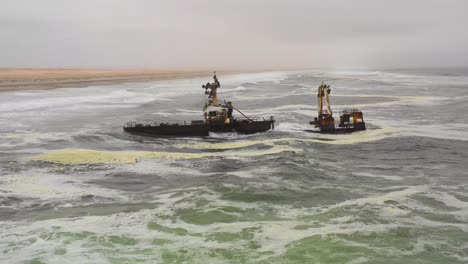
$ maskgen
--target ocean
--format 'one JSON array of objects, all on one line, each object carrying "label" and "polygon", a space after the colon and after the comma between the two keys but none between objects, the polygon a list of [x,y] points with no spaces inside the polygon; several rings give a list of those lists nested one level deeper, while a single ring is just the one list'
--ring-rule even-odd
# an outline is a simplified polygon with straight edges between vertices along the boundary
[{"label": "ocean", "polygon": [[[322,263],[468,263],[468,71],[425,70],[352,71],[325,71],[317,70],[218,75],[221,83],[220,96],[251,117],[276,117],[275,130],[251,135],[211,133],[208,138],[150,138],[123,133],[122,127],[126,121],[166,122],[202,119],[202,108],[207,99],[201,85],[212,79],[199,78],[62,89],[0,92],[0,263]],[[307,132],[317,110],[317,88],[322,81],[331,85],[331,105],[335,115],[345,108],[358,108],[363,111],[368,130],[346,135],[325,135]]]}]

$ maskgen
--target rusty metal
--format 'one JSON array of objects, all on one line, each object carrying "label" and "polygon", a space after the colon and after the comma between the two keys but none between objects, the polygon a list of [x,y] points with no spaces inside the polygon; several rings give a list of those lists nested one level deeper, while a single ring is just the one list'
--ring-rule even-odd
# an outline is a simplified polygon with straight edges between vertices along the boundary
[{"label": "rusty metal", "polygon": [[[340,113],[338,126],[336,126],[330,104],[329,97],[331,90],[330,85],[327,85],[322,82],[318,89],[318,115],[313,121],[309,122],[317,128],[319,128],[319,133],[345,133],[357,131],[366,130],[363,114],[360,110],[356,109],[350,109],[344,110]],[[327,108],[325,112],[323,110],[323,104],[324,100]]]}]

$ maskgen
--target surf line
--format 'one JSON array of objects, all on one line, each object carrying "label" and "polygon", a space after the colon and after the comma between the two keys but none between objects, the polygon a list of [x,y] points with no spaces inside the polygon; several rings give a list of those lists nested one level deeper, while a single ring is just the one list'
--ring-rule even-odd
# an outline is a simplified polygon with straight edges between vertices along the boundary
[{"label": "surf line", "polygon": [[248,147],[255,145],[275,145],[275,143],[300,142],[307,142],[336,145],[347,145],[375,141],[383,139],[388,135],[399,131],[398,129],[391,127],[387,127],[379,129],[360,132],[344,136],[345,138],[341,135],[336,136],[334,135],[323,135],[319,138],[312,138],[308,139],[302,138],[281,138],[265,140],[259,140],[245,141],[230,143],[208,143],[186,144],[181,144],[175,146],[179,148],[204,149],[214,149],[219,150],[228,149],[232,149]]}]

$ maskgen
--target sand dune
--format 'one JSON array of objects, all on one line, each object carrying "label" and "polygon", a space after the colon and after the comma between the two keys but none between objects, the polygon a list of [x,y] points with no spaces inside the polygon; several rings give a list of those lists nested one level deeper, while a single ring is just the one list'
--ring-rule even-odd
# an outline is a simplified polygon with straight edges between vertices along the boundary
[{"label": "sand dune", "polygon": [[0,91],[43,89],[49,89],[65,87],[80,87],[92,85],[101,85],[112,84],[122,82],[131,82],[170,79],[193,77],[202,77],[211,75],[211,71],[170,70],[129,70],[117,69],[113,70],[101,69],[0,69]]}]

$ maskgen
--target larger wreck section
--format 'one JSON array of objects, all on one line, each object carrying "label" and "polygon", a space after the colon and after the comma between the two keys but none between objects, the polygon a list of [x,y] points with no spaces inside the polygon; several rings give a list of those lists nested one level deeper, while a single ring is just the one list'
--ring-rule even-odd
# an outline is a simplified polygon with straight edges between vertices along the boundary
[{"label": "larger wreck section", "polygon": [[[218,97],[218,90],[221,86],[215,71],[212,83],[208,82],[201,87],[205,90],[205,95],[208,95],[208,100],[203,108],[203,119],[180,123],[169,123],[165,122],[150,124],[144,124],[133,122],[129,122],[123,127],[125,132],[144,135],[153,136],[208,136],[210,132],[220,133],[235,132],[243,134],[253,134],[259,132],[263,132],[274,128],[275,120],[273,116],[259,119],[249,117],[233,106],[232,102],[219,102]],[[243,116],[241,119],[234,116],[234,110]]]}]

